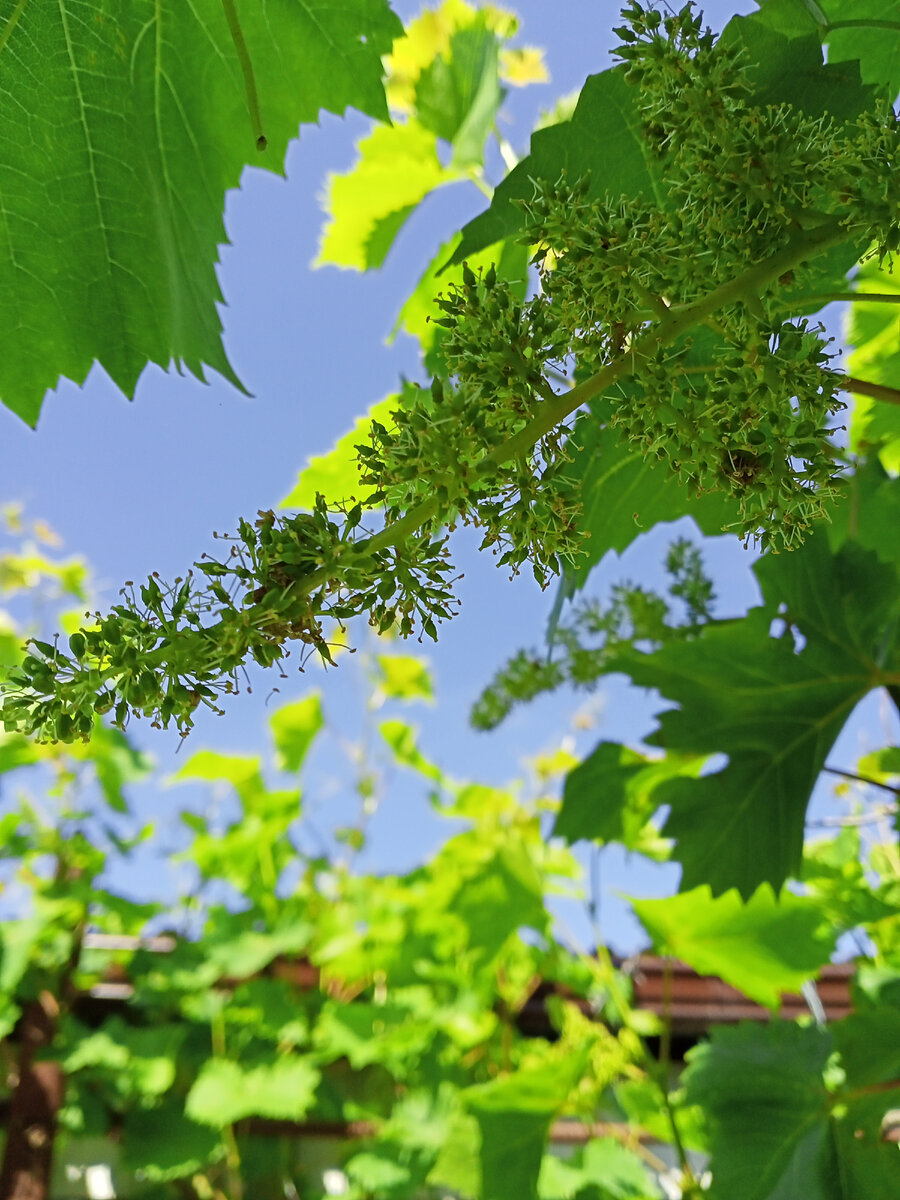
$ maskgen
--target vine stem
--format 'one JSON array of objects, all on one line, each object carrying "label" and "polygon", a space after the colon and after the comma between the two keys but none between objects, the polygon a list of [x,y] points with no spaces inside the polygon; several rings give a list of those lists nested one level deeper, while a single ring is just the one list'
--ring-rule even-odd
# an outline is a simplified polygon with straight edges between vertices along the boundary
[{"label": "vine stem", "polygon": [[[480,476],[529,451],[540,439],[597,396],[636,371],[642,359],[669,344],[696,325],[701,324],[723,307],[757,296],[791,268],[847,239],[849,230],[838,217],[796,234],[785,247],[694,301],[671,307],[626,350],[587,380],[559,394],[548,388],[547,399],[533,418],[522,429],[487,454],[473,473]],[[355,544],[347,543],[346,560],[359,559],[401,544],[434,519],[441,511],[441,499],[434,493],[379,532]],[[246,624],[260,626],[289,612],[296,602],[330,581],[335,569],[321,568],[288,585],[280,594],[245,609]],[[215,624],[204,629],[178,631],[144,657],[144,666],[150,669],[171,658],[172,643],[178,641],[179,656],[188,662],[205,647],[217,628]]]},{"label": "vine stem", "polygon": [[837,291],[817,293],[803,297],[786,307],[790,312],[805,308],[814,303],[867,303],[900,304],[900,292],[888,293],[853,291]]},{"label": "vine stem", "polygon": [[235,6],[234,0],[221,0],[223,9],[243,76],[249,112],[257,149],[263,152],[267,146],[267,139],[263,131],[261,113],[254,71]]},{"label": "vine stem", "polygon": [[867,381],[851,376],[843,376],[842,390],[870,397],[883,402],[894,404],[900,404],[900,389]]}]

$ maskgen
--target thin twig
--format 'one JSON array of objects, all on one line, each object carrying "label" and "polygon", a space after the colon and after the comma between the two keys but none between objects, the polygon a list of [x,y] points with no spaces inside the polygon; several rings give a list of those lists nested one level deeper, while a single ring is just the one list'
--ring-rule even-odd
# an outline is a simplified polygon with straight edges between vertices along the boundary
[{"label": "thin twig", "polygon": [[900,809],[899,805],[886,805],[867,813],[855,814],[842,817],[827,817],[807,823],[810,828],[855,827],[879,822],[886,816],[896,814]]},{"label": "thin twig", "polygon": [[823,771],[830,774],[848,779],[853,781],[863,783],[887,791],[897,796],[900,796],[900,787],[894,786],[872,778],[847,770],[824,766]]}]

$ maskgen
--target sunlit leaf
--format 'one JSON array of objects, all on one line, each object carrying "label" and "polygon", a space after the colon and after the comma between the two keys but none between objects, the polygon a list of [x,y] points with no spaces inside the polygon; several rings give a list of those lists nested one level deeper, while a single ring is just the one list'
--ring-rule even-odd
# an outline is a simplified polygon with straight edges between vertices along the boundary
[{"label": "sunlit leaf", "polygon": [[269,722],[277,752],[279,769],[291,772],[299,771],[313,742],[324,723],[320,694],[315,692],[310,695],[280,708],[271,716]]},{"label": "sunlit leaf", "polygon": [[431,702],[434,698],[432,679],[427,663],[418,657],[402,655],[379,655],[376,660],[378,669],[378,687],[386,698],[411,701],[418,699]]},{"label": "sunlit leaf", "polygon": [[313,510],[317,493],[324,495],[331,501],[364,499],[356,447],[369,441],[372,420],[385,425],[390,424],[390,413],[398,407],[399,397],[392,395],[373,405],[365,415],[357,419],[352,428],[337,441],[332,449],[324,454],[311,456],[292,489],[279,503],[280,508]]},{"label": "sunlit leaf", "polygon": [[[862,264],[854,282],[859,293],[871,292],[896,297],[896,303],[858,301],[849,306],[845,326],[845,335],[852,348],[846,360],[846,373],[869,382],[900,389],[900,275],[880,269],[876,258]],[[850,424],[851,447],[864,454],[868,448],[875,448],[886,469],[896,472],[900,466],[900,406],[862,395],[854,397],[854,408]]]},{"label": "sunlit leaf", "polygon": [[455,173],[443,167],[438,157],[436,135],[414,120],[388,127],[378,127],[358,144],[359,159],[349,174],[330,176],[325,204],[329,220],[324,232],[315,266],[334,265],[363,271],[381,266],[400,229],[410,214],[429,192],[457,177]]},{"label": "sunlit leaf", "polygon": [[769,886],[763,885],[744,903],[734,889],[714,898],[706,886],[663,900],[632,901],[632,906],[658,952],[681,960],[703,975],[718,976],[758,1003],[777,1009],[784,993],[796,993],[830,958],[835,946],[835,932],[828,926],[816,901],[784,891],[777,899]]},{"label": "sunlit leaf", "polygon": [[270,1063],[245,1069],[236,1062],[216,1057],[207,1061],[188,1095],[185,1107],[186,1116],[199,1123],[219,1128],[248,1116],[258,1116],[297,1120],[302,1119],[314,1101],[316,1088],[320,1077],[319,1071],[308,1059],[286,1055]]},{"label": "sunlit leaf", "polygon": [[[653,654],[622,653],[611,668],[625,670],[638,685],[655,688],[682,707],[664,713],[650,742],[681,754],[726,754],[727,765],[695,780],[677,779],[661,784],[656,794],[658,803],[672,806],[664,831],[676,839],[685,890],[709,883],[716,894],[735,886],[746,898],[765,880],[779,889],[787,877],[800,871],[806,806],[829,750],[856,704],[872,689],[900,675],[897,624],[900,589],[896,569],[850,542],[832,556],[826,536],[818,533],[792,554],[763,557],[755,568],[766,603],[738,621],[708,626],[691,642],[669,643]],[[773,638],[770,629],[779,612],[804,641],[798,648],[791,632]]]},{"label": "sunlit leaf", "polygon": [[382,736],[392,752],[397,762],[436,782],[441,782],[444,778],[440,768],[428,760],[418,748],[415,728],[400,720],[392,719],[381,723],[379,727]]}]

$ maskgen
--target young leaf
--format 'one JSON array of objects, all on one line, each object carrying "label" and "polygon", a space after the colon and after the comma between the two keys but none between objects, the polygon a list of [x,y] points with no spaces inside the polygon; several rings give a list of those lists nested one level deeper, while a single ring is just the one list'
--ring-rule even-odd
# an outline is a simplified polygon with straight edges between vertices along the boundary
[{"label": "young leaf", "polygon": [[292,772],[299,771],[314,740],[324,723],[320,696],[318,692],[280,708],[269,720],[278,756],[279,769]]},{"label": "young leaf", "polygon": [[415,207],[434,189],[457,178],[459,173],[442,167],[437,154],[436,135],[413,119],[404,124],[377,128],[359,143],[359,159],[348,174],[330,176],[326,201],[329,222],[325,229],[315,266],[332,265],[364,271],[381,266],[402,226]]},{"label": "young leaf", "polygon": [[373,405],[365,415],[357,419],[352,428],[338,440],[332,448],[324,454],[311,456],[300,473],[293,488],[279,503],[279,508],[314,510],[317,493],[324,495],[333,501],[359,498],[363,488],[360,481],[360,469],[356,447],[370,441],[372,421],[389,425],[391,412],[401,403],[398,395],[391,395]]},{"label": "young leaf", "polygon": [[417,699],[432,702],[434,698],[432,680],[427,664],[419,657],[403,655],[378,655],[378,688],[387,698],[411,701]]}]

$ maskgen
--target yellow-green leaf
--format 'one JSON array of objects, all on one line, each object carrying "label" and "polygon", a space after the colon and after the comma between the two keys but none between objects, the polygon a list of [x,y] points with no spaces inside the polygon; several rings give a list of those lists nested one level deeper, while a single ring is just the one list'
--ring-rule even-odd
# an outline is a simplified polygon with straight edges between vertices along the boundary
[{"label": "yellow-green leaf", "polygon": [[777,1009],[783,993],[796,992],[830,959],[836,937],[817,901],[784,891],[778,899],[770,886],[763,883],[745,904],[735,888],[713,899],[708,885],[662,900],[632,901],[633,909],[651,937],[658,952],[680,959],[703,975],[718,976],[758,1003]]},{"label": "yellow-green leaf", "polygon": [[377,657],[378,671],[378,687],[385,696],[392,699],[409,700],[422,699],[433,702],[434,696],[431,676],[427,664],[420,658],[413,656],[395,656],[381,655]]},{"label": "yellow-green leaf", "polygon": [[352,428],[338,440],[332,449],[323,455],[312,456],[301,471],[293,488],[280,502],[279,508],[311,510],[314,506],[316,493],[321,493],[332,502],[343,499],[359,498],[360,485],[360,472],[356,446],[367,443],[372,420],[388,425],[391,412],[398,406],[399,398],[394,394],[375,404],[364,416],[357,419]]},{"label": "yellow-green leaf", "polygon": [[270,724],[277,751],[279,768],[286,771],[299,771],[311,745],[324,723],[320,696],[317,691],[308,696],[281,708],[270,718]]},{"label": "yellow-green leaf", "polygon": [[381,266],[398,232],[409,215],[430,191],[459,176],[444,168],[438,159],[435,134],[425,129],[414,119],[405,124],[377,128],[359,143],[359,159],[348,174],[330,176],[325,205],[329,218],[315,264],[320,266],[329,264],[362,271]]}]

